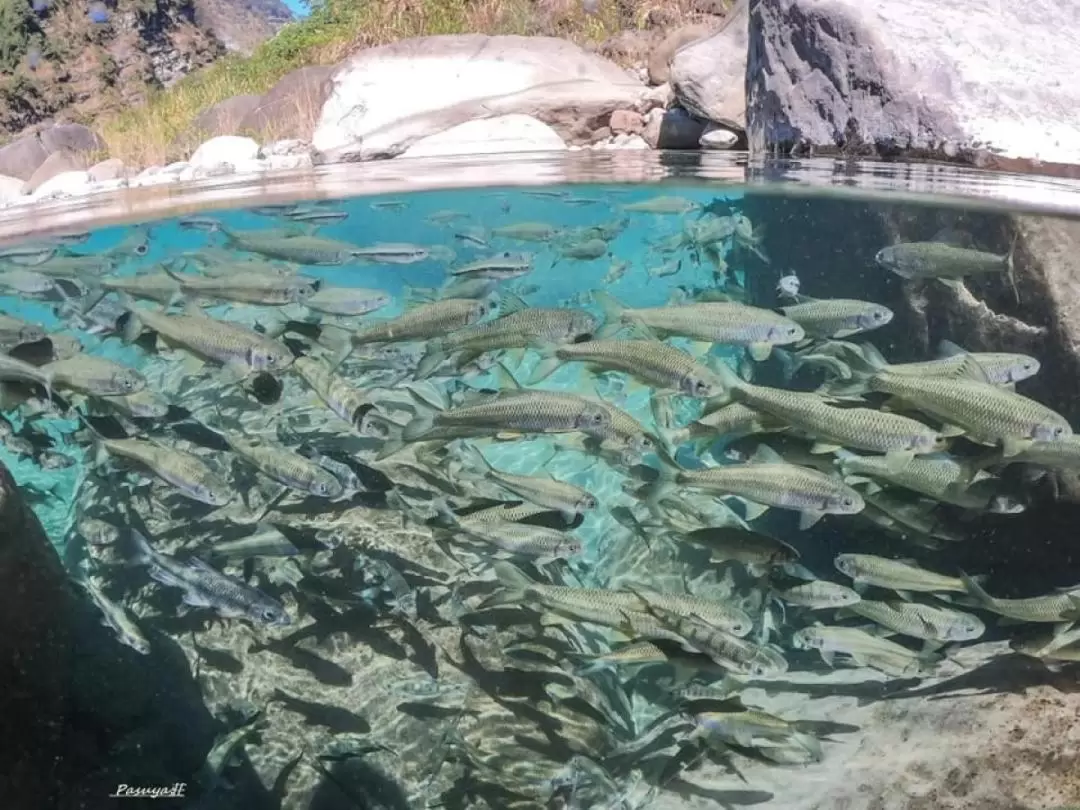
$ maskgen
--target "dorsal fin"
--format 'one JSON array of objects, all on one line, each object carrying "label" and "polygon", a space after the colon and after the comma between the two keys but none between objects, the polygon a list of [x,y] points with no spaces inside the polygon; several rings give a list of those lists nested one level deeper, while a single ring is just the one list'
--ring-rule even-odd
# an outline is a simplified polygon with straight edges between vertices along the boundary
[{"label": "dorsal fin", "polygon": [[969,354],[968,351],[959,345],[947,339],[943,339],[938,343],[937,350],[937,356],[940,358],[954,357],[955,356]]},{"label": "dorsal fin", "polygon": [[760,443],[746,463],[757,464],[765,464],[784,463],[783,458],[772,448],[765,444]]},{"label": "dorsal fin", "polygon": [[962,379],[966,379],[986,383],[990,382],[989,378],[986,372],[978,362],[975,357],[969,354],[965,358],[963,362],[958,369],[957,378]]}]

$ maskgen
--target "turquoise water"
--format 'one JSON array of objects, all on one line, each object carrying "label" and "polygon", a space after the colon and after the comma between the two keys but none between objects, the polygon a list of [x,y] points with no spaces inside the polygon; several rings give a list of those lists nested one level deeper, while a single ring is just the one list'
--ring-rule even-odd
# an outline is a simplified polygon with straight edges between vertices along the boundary
[{"label": "turquoise water", "polygon": [[[981,672],[991,691],[1010,691],[1008,661],[1072,665],[1077,568],[1066,541],[1075,508],[1067,489],[1077,462],[1071,399],[1052,383],[1060,360],[1036,340],[974,327],[968,297],[1020,319],[1046,319],[1023,264],[1014,263],[1006,216],[924,204],[785,198],[709,187],[583,186],[413,193],[231,211],[97,230],[26,252],[0,249],[0,312],[41,326],[53,342],[10,341],[9,354],[37,369],[9,371],[4,414],[13,427],[0,453],[74,581],[90,579],[110,628],[93,644],[117,674],[168,690],[169,699],[102,723],[116,760],[94,765],[94,789],[131,767],[128,784],[183,785],[205,807],[632,807],[899,808],[909,785],[879,765],[902,739],[925,753],[927,782],[945,784],[941,751],[963,747],[926,694],[949,697],[953,681]],[[255,275],[271,286],[294,276],[332,302],[354,287],[382,291],[387,301],[366,314],[333,316],[299,298],[279,305],[245,303],[238,293],[193,293],[189,285]],[[138,385],[170,412],[147,418],[121,415],[110,398],[118,376],[79,382],[49,375],[66,339],[137,374]],[[454,343],[475,329],[547,310],[549,320],[578,309],[593,322],[569,335]],[[405,340],[362,335],[450,300],[474,313]],[[190,288],[157,301],[122,298],[110,285],[167,271]],[[457,272],[487,258],[497,270],[524,255],[524,273],[448,292]],[[305,363],[335,373],[357,398],[336,413],[302,373]],[[574,421],[537,391],[572,396],[578,419],[625,419],[622,438]],[[596,339],[637,347],[622,359],[577,363],[569,354]],[[83,269],[41,294],[30,281],[58,277],[71,256],[109,256],[107,269]],[[280,251],[300,248],[340,254],[329,264],[290,263]],[[461,433],[460,414],[517,399],[522,411],[477,417]],[[160,731],[170,741],[135,764],[132,741]],[[498,505],[524,510],[483,526],[475,515]],[[192,719],[181,734],[159,715],[161,703]],[[183,335],[154,334],[153,316],[187,324]],[[708,421],[723,406],[744,408],[755,420]],[[910,701],[885,720],[876,709],[885,698]],[[73,462],[62,470],[44,463],[47,446]],[[42,387],[25,379],[39,372],[54,387],[51,411]],[[229,548],[253,536],[264,541],[257,552]],[[221,323],[243,327],[208,347]],[[578,587],[577,602],[544,586]],[[899,363],[937,362],[905,376]],[[991,597],[1046,597],[1020,606]],[[566,485],[592,502],[578,510]],[[861,455],[883,467],[861,472]],[[696,379],[707,395],[685,396]]]}]

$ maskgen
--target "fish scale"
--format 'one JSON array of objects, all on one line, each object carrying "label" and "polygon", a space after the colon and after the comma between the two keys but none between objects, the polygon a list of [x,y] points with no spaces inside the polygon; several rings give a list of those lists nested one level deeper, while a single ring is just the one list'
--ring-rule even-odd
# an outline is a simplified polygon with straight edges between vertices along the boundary
[{"label": "fish scale", "polygon": [[464,349],[475,351],[484,351],[506,348],[523,348],[539,342],[551,342],[556,343],[573,340],[578,336],[591,334],[597,327],[596,319],[584,310],[529,308],[508,314],[489,322],[467,326],[437,341],[438,348],[449,351]]},{"label": "fish scale", "polygon": [[684,470],[676,474],[675,483],[725,495],[736,495],[761,504],[796,510],[833,511],[837,513],[858,513],[864,504],[858,493],[835,479],[820,472],[784,463],[762,463],[698,470]]},{"label": "fish scale", "polygon": [[848,610],[902,635],[932,641],[964,641],[976,639],[984,633],[985,627],[978,618],[970,614],[910,602],[879,602],[863,600],[848,607]]},{"label": "fish scale", "polygon": [[226,481],[222,478],[197,457],[183,451],[158,445],[148,441],[137,439],[121,439],[117,440],[101,440],[100,446],[109,453],[138,462],[147,468],[164,481],[188,497],[212,505],[222,505],[232,500],[233,494]]},{"label": "fish scale", "polygon": [[1035,401],[993,384],[972,379],[943,379],[915,377],[884,372],[871,377],[870,384],[872,390],[897,396],[945,423],[963,428],[972,440],[992,445],[1016,439],[1056,440],[1073,434],[1069,423],[1059,414]]},{"label": "fish scale", "polygon": [[373,406],[366,394],[353,386],[349,381],[333,372],[324,362],[305,356],[297,358],[294,362],[293,367],[324,403],[338,416],[352,425],[359,427],[364,414]]},{"label": "fish scale", "polygon": [[830,405],[815,394],[740,383],[731,389],[731,396],[738,401],[782,419],[820,439],[828,440],[840,446],[885,453],[892,451],[932,452],[941,449],[940,437],[937,431],[911,418],[863,407],[843,408]]},{"label": "fish scale", "polygon": [[419,340],[430,338],[459,329],[482,317],[488,310],[483,302],[472,299],[445,299],[419,306],[393,319],[372,325],[353,334],[351,339],[354,346],[380,342]]},{"label": "fish scale", "polygon": [[715,376],[709,369],[687,353],[658,341],[646,340],[599,340],[561,346],[556,351],[556,356],[563,360],[578,360],[629,373],[653,386],[677,390],[691,396],[706,397],[711,395],[717,383]]},{"label": "fish scale", "polygon": [[850,299],[829,299],[802,302],[797,304],[778,308],[782,313],[802,326],[808,334],[820,337],[843,337],[884,326],[892,320],[893,314],[888,308],[869,302]]},{"label": "fish scale", "polygon": [[283,447],[279,447],[263,442],[251,442],[235,436],[223,435],[231,449],[269,477],[286,486],[299,491],[329,498],[340,496],[344,490],[339,480],[324,468],[312,461]]},{"label": "fish scale", "polygon": [[[584,431],[594,433],[610,426],[610,417],[605,409],[590,400],[575,395],[548,391],[526,391],[518,393],[504,393],[487,402],[458,408],[436,414],[433,423],[434,428],[470,428],[490,431],[505,430],[529,433]],[[405,427],[407,440],[416,440],[418,431],[423,434],[422,426],[418,428]]]}]

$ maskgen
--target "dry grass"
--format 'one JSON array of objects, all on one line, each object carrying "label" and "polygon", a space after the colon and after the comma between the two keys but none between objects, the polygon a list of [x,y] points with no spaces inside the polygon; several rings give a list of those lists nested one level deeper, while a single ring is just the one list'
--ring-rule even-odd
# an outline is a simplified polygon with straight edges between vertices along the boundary
[{"label": "dry grass", "polygon": [[198,114],[219,101],[242,94],[262,94],[285,74],[302,66],[334,64],[358,49],[416,36],[466,33],[544,35],[565,37],[584,45],[594,45],[621,31],[647,28],[651,15],[661,10],[666,18],[691,19],[690,0],[600,0],[595,14],[586,14],[582,0],[326,0],[307,19],[289,24],[247,58],[231,56],[189,76],[171,88],[151,95],[146,106],[97,123],[112,156],[122,158],[128,166],[160,165],[186,156],[198,138],[191,125]]}]

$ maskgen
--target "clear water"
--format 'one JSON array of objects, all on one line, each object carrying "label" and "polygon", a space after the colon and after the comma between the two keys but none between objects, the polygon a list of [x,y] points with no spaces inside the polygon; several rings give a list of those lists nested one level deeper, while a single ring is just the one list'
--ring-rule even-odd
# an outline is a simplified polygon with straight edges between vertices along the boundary
[{"label": "clear water", "polygon": [[[797,275],[803,297],[859,299],[891,308],[891,323],[841,340],[872,343],[891,364],[930,359],[943,338],[973,351],[1008,351],[1036,357],[1043,368],[1016,388],[1076,423],[1068,388],[1054,382],[1067,366],[1045,335],[1014,330],[992,346],[963,295],[1038,326],[1049,310],[1021,266],[1018,305],[1006,274],[996,270],[967,278],[967,293],[936,280],[905,281],[874,258],[892,242],[929,240],[1003,256],[1011,245],[1004,212],[929,200],[783,195],[746,188],[668,183],[426,191],[294,204],[279,211],[217,210],[215,233],[182,217],[97,229],[56,253],[114,256],[108,273],[79,273],[75,288],[0,296],[0,311],[78,340],[83,352],[138,370],[148,389],[173,407],[167,418],[118,420],[102,415],[102,398],[56,383],[57,402],[91,416],[41,409],[40,389],[16,389],[31,402],[6,401],[13,437],[32,441],[30,454],[9,436],[0,454],[71,578],[89,575],[148,645],[105,627],[80,588],[72,612],[36,613],[33,589],[45,586],[15,566],[1,575],[33,586],[11,602],[14,641],[71,674],[55,737],[24,746],[25,761],[60,749],[64,765],[43,794],[32,778],[11,778],[12,806],[33,797],[58,807],[105,807],[116,787],[178,789],[198,807],[707,807],[821,808],[990,807],[985,796],[1007,794],[1012,807],[1048,807],[1080,800],[1077,786],[1045,769],[1014,781],[979,755],[1009,756],[1005,730],[1020,728],[1014,759],[1047,757],[1057,737],[1031,706],[1067,713],[1059,679],[1069,679],[1071,602],[1034,621],[1000,622],[1009,610],[956,583],[961,572],[982,576],[995,597],[1040,597],[1080,581],[1069,543],[1068,465],[987,463],[993,490],[982,508],[937,503],[967,492],[967,478],[937,500],[893,484],[850,483],[874,502],[873,514],[830,514],[802,531],[797,510],[702,491],[679,478],[658,501],[656,475],[746,464],[758,444],[773,447],[801,469],[811,464],[836,486],[846,448],[821,447],[776,432],[687,438],[704,405],[616,371],[565,361],[544,381],[528,384],[549,345],[496,349],[418,381],[415,364],[449,331],[432,331],[430,339],[359,346],[337,370],[374,408],[363,430],[333,414],[293,369],[267,375],[193,363],[193,352],[123,335],[129,314],[92,335],[78,313],[90,306],[103,279],[206,269],[227,278],[268,257],[231,246],[223,233],[283,228],[365,248],[386,243],[424,247],[426,259],[280,267],[320,281],[320,288],[370,288],[387,293],[389,304],[359,317],[320,316],[299,304],[274,307],[186,298],[212,319],[283,332],[296,354],[336,363],[346,337],[440,297],[453,269],[506,252],[531,255],[527,275],[491,284],[484,323],[519,308],[582,308],[622,339],[664,340],[713,374],[720,365],[753,384],[809,392],[829,384],[834,363],[785,374],[784,351],[822,352],[799,344],[756,362],[745,347],[648,329],[618,333],[596,292],[631,310],[722,299],[768,310],[790,303],[775,292],[782,278]],[[444,439],[388,451],[409,422],[475,404],[511,383],[577,395],[621,409],[662,447],[639,458],[584,442],[581,432],[543,434],[488,423],[466,439]],[[808,582],[854,583],[833,561],[850,552],[903,561],[952,580],[862,587],[864,602],[918,605],[980,619],[959,642],[920,622],[888,638],[903,648],[826,657],[799,641],[818,626],[854,628],[863,644],[885,643],[874,617],[782,600],[777,594]],[[503,551],[454,525],[477,507],[530,501],[485,479],[470,446],[501,472],[573,484],[594,495],[597,507],[571,518],[548,508],[527,521],[581,543],[568,560]],[[362,489],[331,500],[283,488],[222,443],[216,432],[329,454],[361,475]],[[227,481],[229,505],[204,505],[106,446],[123,434],[189,452]],[[481,607],[516,570],[535,582],[618,592],[641,601],[598,624],[570,618],[526,588],[492,611]],[[665,610],[661,595],[692,595],[743,612],[753,627],[728,627],[784,666],[753,670],[701,645],[707,607]],[[288,626],[228,614],[220,593],[184,605],[176,577],[206,574],[184,562],[194,556],[234,578],[243,600],[276,599],[288,614]],[[659,626],[666,655],[695,656],[688,665],[588,662],[649,636],[646,619]],[[775,538],[764,558],[744,561],[752,535],[729,540],[711,556],[687,534],[725,525]],[[214,548],[257,533],[293,543],[295,555],[220,556]],[[56,624],[74,632],[72,659],[25,641],[29,628]],[[955,438],[938,460],[984,458],[994,441]],[[298,211],[337,212],[342,220],[305,230],[288,216]],[[547,224],[551,234],[526,241],[496,231],[522,222]],[[166,563],[140,564],[130,529],[142,533]],[[607,245],[596,259],[570,254],[600,227]],[[6,543],[44,570],[25,531]],[[12,347],[15,357],[43,363],[51,345]],[[936,428],[946,419],[894,401],[891,406]],[[43,468],[41,452],[48,446],[73,462],[66,469]],[[886,401],[865,387],[850,397],[880,412]],[[908,523],[883,515],[880,496],[907,509]],[[3,268],[46,273],[60,258]],[[684,203],[685,211],[639,211],[662,200]],[[117,531],[98,539],[87,519],[103,521]],[[727,222],[730,234],[706,239],[694,235]],[[229,757],[216,748],[235,731],[241,738]],[[38,700],[13,697],[13,717]],[[1054,627],[1064,636],[1032,642]],[[1023,704],[1025,689],[1045,703]]]}]

